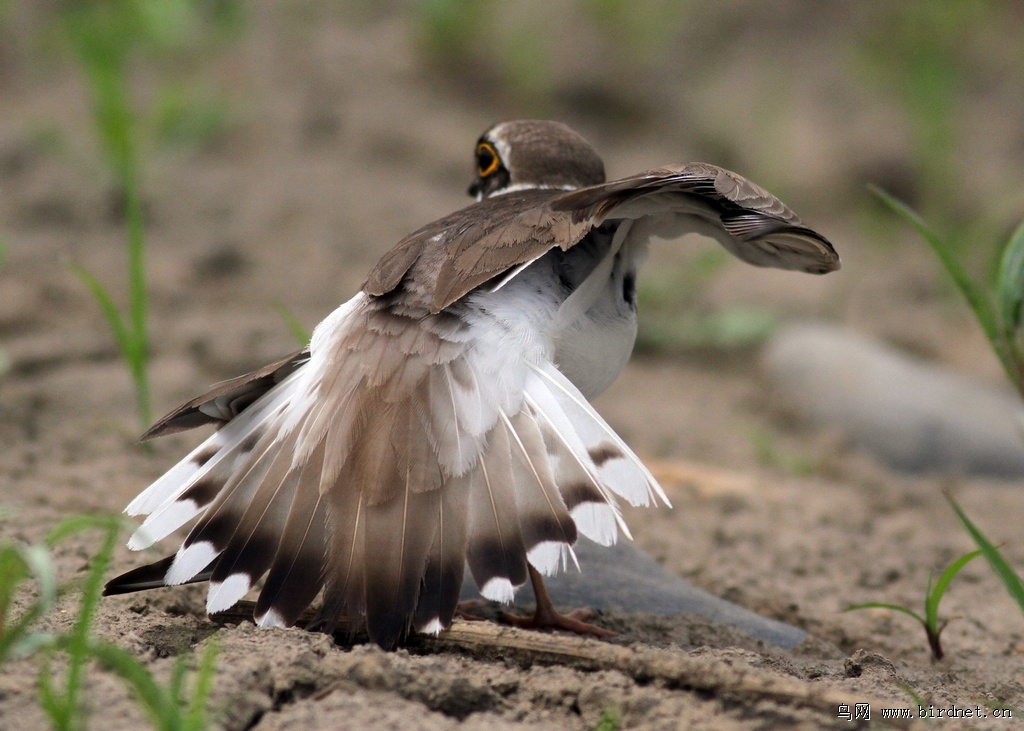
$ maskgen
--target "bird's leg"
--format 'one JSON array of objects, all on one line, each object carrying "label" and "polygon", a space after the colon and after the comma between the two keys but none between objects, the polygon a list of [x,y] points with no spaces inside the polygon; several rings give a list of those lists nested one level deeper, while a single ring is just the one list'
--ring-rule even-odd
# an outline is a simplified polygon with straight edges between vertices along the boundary
[{"label": "bird's leg", "polygon": [[618,634],[585,621],[594,615],[593,611],[588,609],[577,609],[565,616],[556,610],[548,594],[541,575],[533,566],[528,564],[529,573],[536,600],[535,614],[531,617],[522,617],[505,613],[504,617],[506,621],[515,626],[529,629],[552,628],[560,629],[580,634],[588,634],[600,637],[610,637]]}]

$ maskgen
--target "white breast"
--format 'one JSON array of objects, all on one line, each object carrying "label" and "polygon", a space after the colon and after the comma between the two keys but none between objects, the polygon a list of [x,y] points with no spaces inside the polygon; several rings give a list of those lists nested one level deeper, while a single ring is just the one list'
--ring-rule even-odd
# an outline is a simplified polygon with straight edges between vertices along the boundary
[{"label": "white breast", "polygon": [[565,319],[566,307],[560,310],[555,338],[554,361],[559,368],[589,400],[609,387],[628,362],[635,342],[637,331],[635,292],[636,272],[646,253],[645,244],[629,243],[619,249],[617,257],[613,249],[606,255],[612,258],[610,272],[604,267],[598,265],[588,279],[599,277],[603,279],[603,286],[597,289],[590,305],[584,311],[570,310],[571,317]]},{"label": "white breast", "polygon": [[556,341],[555,362],[557,366],[588,399],[592,399],[609,387],[627,364],[633,348],[637,331],[635,311],[627,313],[617,313],[615,318],[597,318],[589,316],[576,320],[571,327],[563,331]]},{"label": "white breast", "polygon": [[636,273],[646,254],[646,237],[629,237],[630,222],[625,222],[618,230],[597,232],[594,238],[564,252],[556,249],[505,278],[495,288],[478,290],[469,300],[495,322],[519,321],[531,323],[526,330],[566,377],[589,399],[599,395],[614,381],[629,360],[637,333],[635,290]]}]

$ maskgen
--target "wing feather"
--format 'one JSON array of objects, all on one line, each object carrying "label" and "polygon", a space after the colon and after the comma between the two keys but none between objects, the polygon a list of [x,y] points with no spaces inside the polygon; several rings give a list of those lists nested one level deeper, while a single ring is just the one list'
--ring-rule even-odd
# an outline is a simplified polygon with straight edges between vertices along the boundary
[{"label": "wing feather", "polygon": [[211,423],[224,423],[233,419],[249,406],[307,362],[309,358],[309,348],[303,348],[295,353],[248,374],[216,384],[209,392],[182,405],[160,419],[140,437],[143,441],[175,433]]},{"label": "wing feather", "polygon": [[399,290],[432,312],[440,312],[485,283],[498,290],[536,259],[553,248],[569,249],[606,220],[636,220],[632,238],[638,241],[652,235],[670,239],[694,232],[714,238],[735,256],[753,265],[822,274],[839,269],[841,261],[827,238],[805,226],[793,211],[766,190],[735,173],[710,164],[696,162],[659,168],[640,174],[568,192],[548,189],[520,190],[482,200],[433,223],[406,237],[371,270],[362,291],[379,298]]},{"label": "wing feather", "polygon": [[485,453],[470,476],[467,557],[470,570],[481,594],[486,598],[502,602],[511,602],[516,589],[527,581],[526,552],[515,502],[515,487],[512,481],[512,465],[508,435],[504,428],[494,428],[491,433]]},{"label": "wing feather", "polygon": [[[422,589],[414,619],[415,630],[435,634],[452,622],[459,599],[466,565],[469,479],[467,475],[450,481],[443,488],[436,508],[435,531],[434,541],[428,554]],[[429,521],[431,516],[427,513],[422,519]]]},{"label": "wing feather", "polygon": [[573,546],[577,539],[577,528],[558,490],[550,460],[541,431],[529,407],[525,405],[523,410],[511,419],[503,414],[502,421],[510,437],[515,495],[528,561],[544,575],[552,575],[565,568]]},{"label": "wing feather", "polygon": [[[326,572],[327,552],[326,548],[327,518],[326,502],[321,494],[320,483],[324,460],[324,450],[322,445],[313,451],[298,477],[294,495],[279,543],[254,611],[255,622],[262,626],[291,626],[314,599],[323,586]],[[356,497],[356,491],[348,491]]]}]

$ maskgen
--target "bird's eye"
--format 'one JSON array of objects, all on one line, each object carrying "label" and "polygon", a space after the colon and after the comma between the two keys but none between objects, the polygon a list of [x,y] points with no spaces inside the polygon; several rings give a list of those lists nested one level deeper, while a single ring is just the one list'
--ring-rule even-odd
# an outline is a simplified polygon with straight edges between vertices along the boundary
[{"label": "bird's eye", "polygon": [[487,177],[496,171],[499,166],[499,158],[493,146],[489,143],[485,142],[480,142],[476,150],[477,164],[477,172],[480,177]]}]

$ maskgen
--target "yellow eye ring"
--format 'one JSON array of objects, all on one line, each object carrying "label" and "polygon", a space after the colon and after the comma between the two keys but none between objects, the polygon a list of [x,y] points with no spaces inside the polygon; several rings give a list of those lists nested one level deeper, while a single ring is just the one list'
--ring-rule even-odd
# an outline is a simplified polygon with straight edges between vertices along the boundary
[{"label": "yellow eye ring", "polygon": [[478,175],[481,177],[486,177],[494,173],[498,168],[500,164],[500,160],[494,147],[490,143],[482,142],[478,144],[476,152],[477,157]]}]

